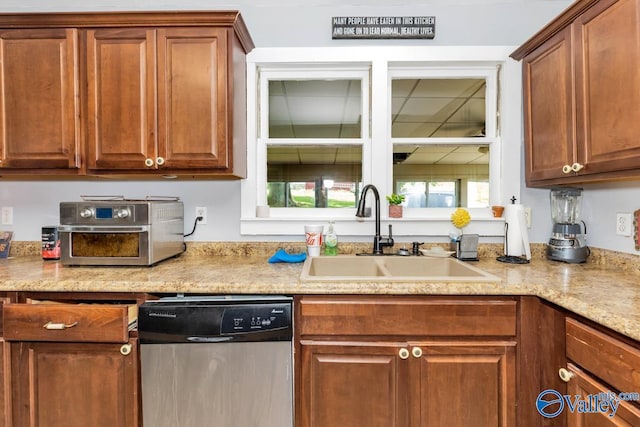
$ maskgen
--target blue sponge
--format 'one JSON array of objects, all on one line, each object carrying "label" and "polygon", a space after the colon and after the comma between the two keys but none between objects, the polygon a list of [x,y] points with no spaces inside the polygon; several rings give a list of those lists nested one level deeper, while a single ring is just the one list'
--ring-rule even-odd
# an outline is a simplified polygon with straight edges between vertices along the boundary
[{"label": "blue sponge", "polygon": [[284,249],[280,249],[267,261],[270,263],[286,262],[287,263],[295,263],[304,262],[306,258],[306,253],[292,254],[287,253]]}]

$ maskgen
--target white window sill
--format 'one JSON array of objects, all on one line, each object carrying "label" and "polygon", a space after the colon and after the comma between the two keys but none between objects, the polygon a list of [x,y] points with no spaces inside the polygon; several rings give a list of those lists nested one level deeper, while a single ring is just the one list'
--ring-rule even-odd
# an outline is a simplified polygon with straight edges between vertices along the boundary
[{"label": "white window sill", "polygon": [[[241,219],[241,235],[300,236],[304,234],[304,225],[315,224],[322,224],[327,226],[329,220],[334,220],[337,235],[344,237],[351,236],[373,236],[375,232],[375,223],[374,218],[369,218],[359,221],[354,218],[341,218],[311,217],[303,218],[279,217],[259,218],[252,217]],[[386,236],[388,232],[388,226],[392,224],[393,236],[432,236],[447,237],[451,233],[456,233],[457,229],[451,224],[450,216],[439,218],[417,218],[407,217],[395,219],[381,218],[381,234]],[[483,237],[504,237],[504,218],[479,217],[472,219],[471,223],[463,229],[465,234],[478,234]]]}]

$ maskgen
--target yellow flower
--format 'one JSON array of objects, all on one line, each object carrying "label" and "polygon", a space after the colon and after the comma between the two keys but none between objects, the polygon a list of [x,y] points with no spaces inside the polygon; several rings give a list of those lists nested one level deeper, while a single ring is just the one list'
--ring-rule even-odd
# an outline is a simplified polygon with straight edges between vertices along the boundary
[{"label": "yellow flower", "polygon": [[466,209],[462,208],[458,208],[452,213],[451,218],[452,223],[455,227],[460,229],[464,227],[470,223],[471,217],[469,213]]}]

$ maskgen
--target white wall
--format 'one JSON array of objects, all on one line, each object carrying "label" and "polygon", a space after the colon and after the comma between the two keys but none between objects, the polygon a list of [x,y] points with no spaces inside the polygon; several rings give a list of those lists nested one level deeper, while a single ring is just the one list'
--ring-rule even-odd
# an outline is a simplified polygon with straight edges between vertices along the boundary
[{"label": "white wall", "polygon": [[[640,182],[636,181],[611,183],[591,184],[579,186],[583,189],[582,217],[587,227],[587,242],[589,246],[629,253],[640,254],[635,248],[633,237],[625,237],[616,235],[615,227],[616,223],[616,213],[632,213],[640,208]],[[523,189],[522,195],[524,204],[531,206],[533,210],[531,236],[533,241],[544,242],[549,239],[552,225],[550,216],[549,195],[549,189]]]},{"label": "white wall", "polygon": [[[219,9],[240,10],[258,47],[385,45],[519,45],[570,4],[571,0],[445,0],[423,1],[417,6],[406,0],[253,0],[230,2],[216,2],[200,0],[173,1],[131,0],[67,0],[63,2],[50,0],[3,0],[0,4],[0,12],[31,12],[117,10],[194,10]],[[227,241],[258,240],[252,237],[240,235],[240,182],[194,181],[121,182],[117,181],[9,181],[0,178],[0,206],[14,206],[15,225],[2,227],[16,231],[16,240],[40,240],[40,226],[58,223],[58,203],[63,200],[77,200],[81,194],[122,194],[128,197],[138,197],[146,195],[178,195],[185,203],[185,227],[191,229],[194,206],[207,206],[209,210],[209,225],[199,227],[192,239],[202,241]],[[614,236],[615,212],[632,212],[640,206],[640,183],[584,186],[583,217],[588,226],[588,241],[592,246],[634,253],[632,239]],[[428,41],[384,41],[330,40],[330,17],[335,16],[359,16],[383,15],[398,16],[423,15],[436,16],[436,39]],[[521,202],[533,208],[533,225],[529,234],[533,242],[546,242],[551,229],[548,190],[523,189]]]}]

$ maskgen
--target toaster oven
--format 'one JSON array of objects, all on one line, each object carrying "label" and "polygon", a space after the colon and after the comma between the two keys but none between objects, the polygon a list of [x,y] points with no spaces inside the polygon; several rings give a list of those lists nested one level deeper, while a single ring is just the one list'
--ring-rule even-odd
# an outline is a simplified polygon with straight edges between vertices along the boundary
[{"label": "toaster oven", "polygon": [[164,260],[178,255],[185,251],[184,236],[184,205],[178,198],[150,197],[143,199],[126,199],[120,196],[110,197],[93,197],[85,196],[81,202],[60,202],[60,225],[58,229],[60,241],[60,260],[63,265],[130,266],[150,266]]}]

